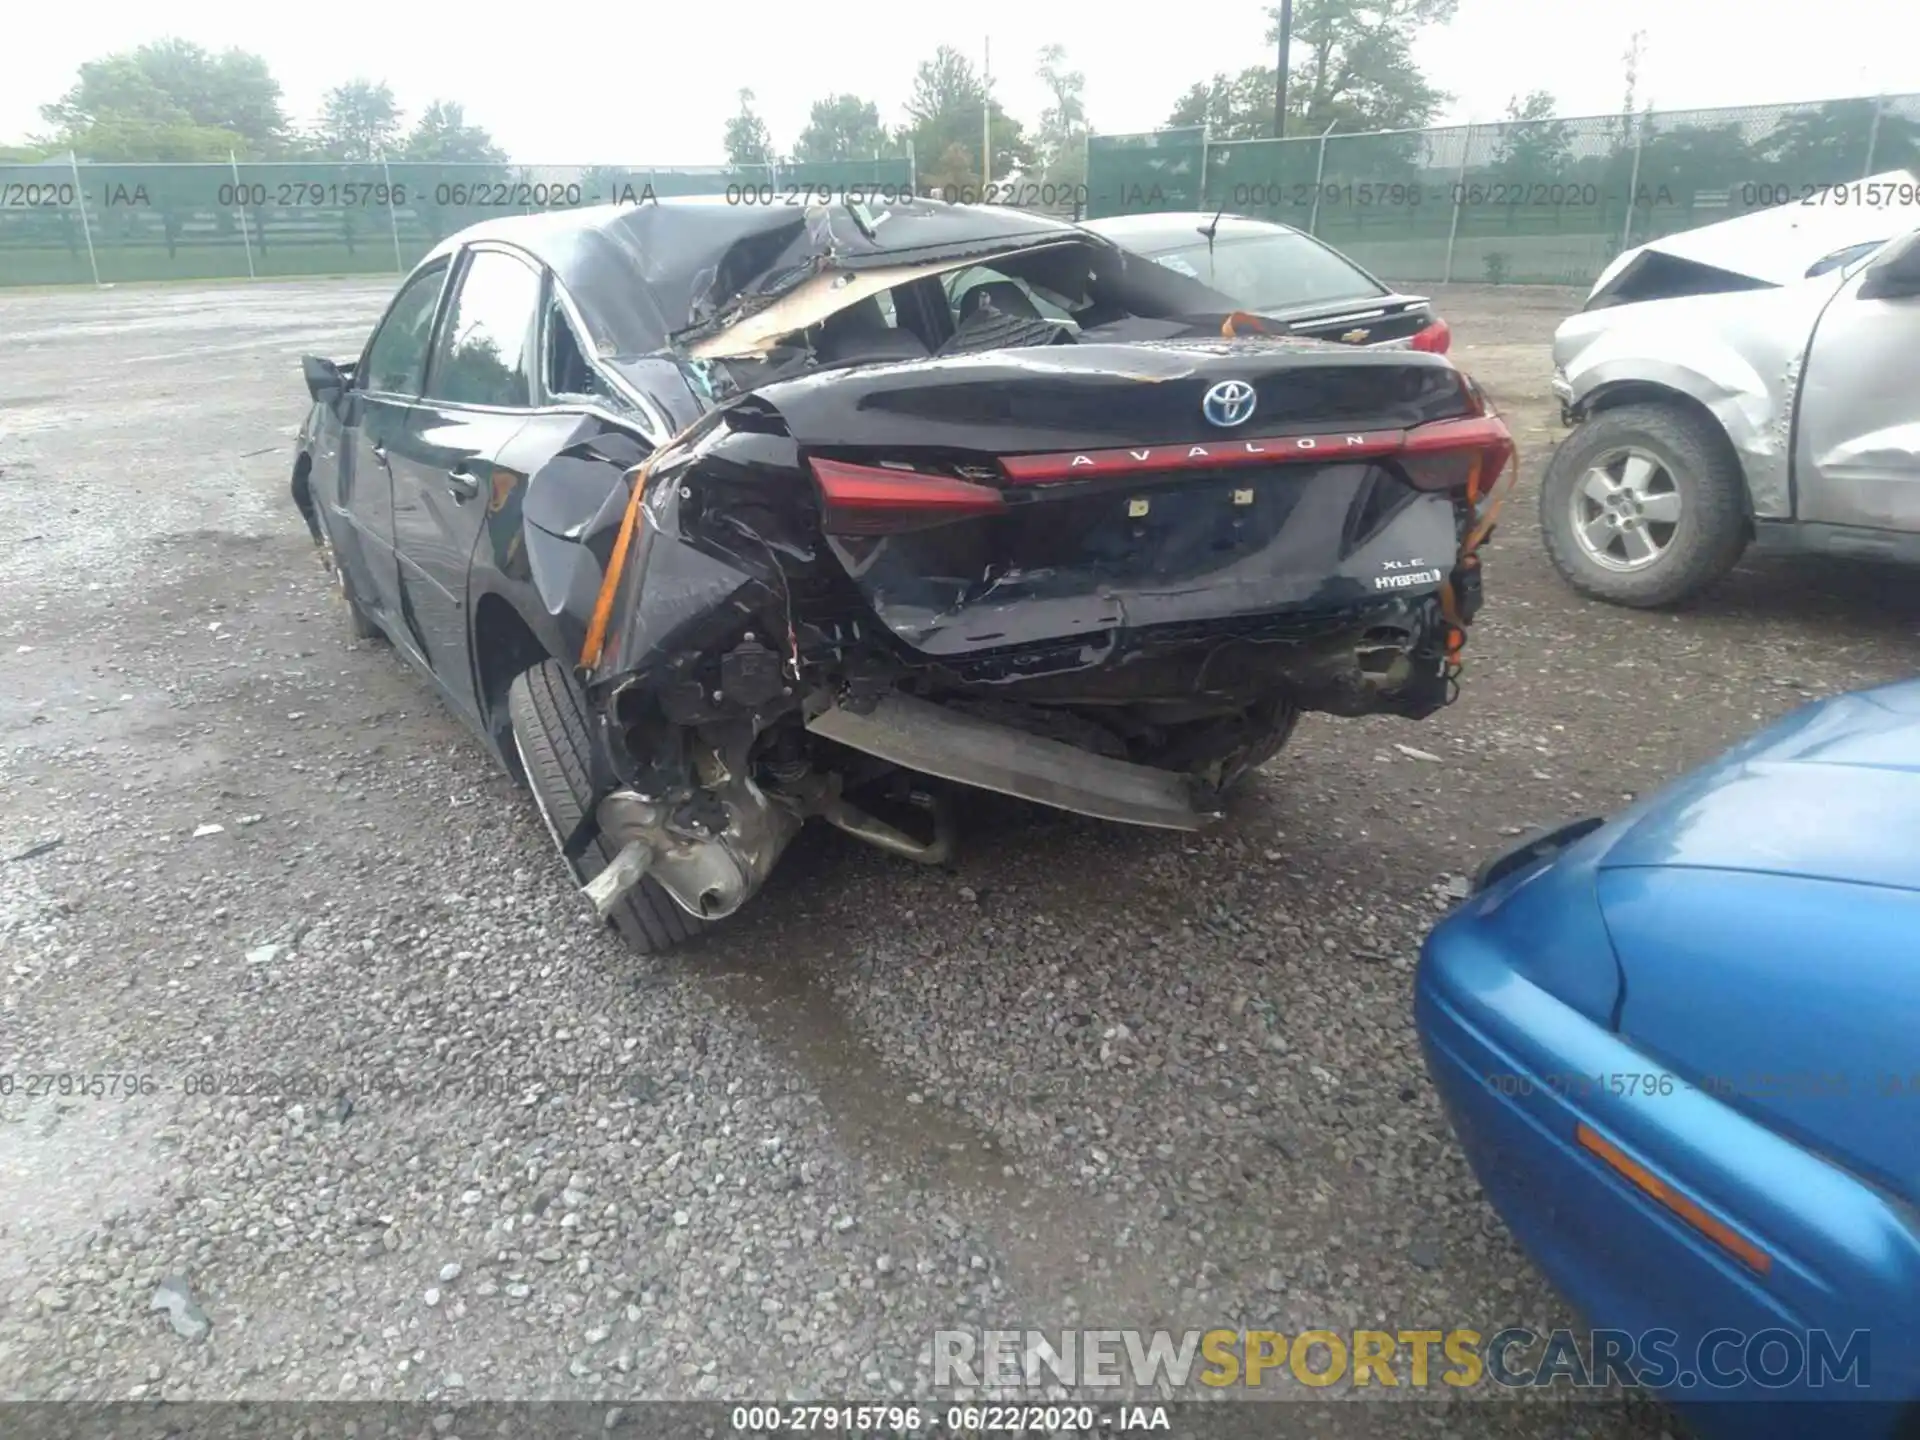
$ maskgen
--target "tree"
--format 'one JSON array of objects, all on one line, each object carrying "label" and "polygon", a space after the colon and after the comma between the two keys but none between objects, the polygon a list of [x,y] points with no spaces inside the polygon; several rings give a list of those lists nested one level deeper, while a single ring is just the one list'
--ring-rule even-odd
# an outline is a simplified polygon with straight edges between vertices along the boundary
[{"label": "tree", "polygon": [[407,160],[462,163],[504,164],[508,157],[484,128],[465,121],[463,107],[457,102],[435,101],[430,103],[405,140],[402,152]]},{"label": "tree", "polygon": [[1781,176],[1796,186],[1845,183],[1863,178],[1870,164],[1874,174],[1912,166],[1916,158],[1916,140],[1920,138],[1920,127],[1898,113],[1885,111],[1875,98],[1833,100],[1782,116],[1754,149]]},{"label": "tree", "polygon": [[977,190],[982,180],[981,152],[983,119],[987,121],[993,175],[1002,177],[1033,162],[1033,152],[1020,124],[991,99],[986,86],[963,53],[943,45],[917,68],[913,92],[906,106],[908,123],[902,135],[912,148],[922,179],[933,186]]},{"label": "tree", "polygon": [[1523,98],[1516,96],[1509,101],[1494,156],[1494,168],[1520,183],[1562,181],[1572,157],[1573,135],[1571,127],[1556,117],[1558,105],[1552,93],[1535,89]]},{"label": "tree", "polygon": [[[1673,206],[1692,208],[1700,192],[1726,191],[1756,177],[1756,155],[1737,122],[1710,126],[1684,124],[1661,130],[1655,117],[1645,115],[1633,199],[1636,209]],[[1670,228],[1686,228],[1684,223]]]},{"label": "tree", "polygon": [[42,117],[55,129],[45,148],[75,150],[93,158],[131,161],[225,159],[229,149],[248,159],[279,155],[289,139],[289,126],[281,101],[281,90],[261,57],[233,48],[216,56],[185,40],[165,39],[82,64],[75,84],[58,100],[41,108]]},{"label": "tree", "polygon": [[349,161],[371,161],[397,149],[403,115],[388,84],[356,79],[332,89],[325,97],[316,136],[327,158]]},{"label": "tree", "polygon": [[83,128],[61,132],[39,142],[49,151],[58,152],[70,149],[84,162],[153,163],[226,162],[231,154],[253,158],[244,138],[231,131],[195,125],[184,121],[150,120],[106,113]]},{"label": "tree", "polygon": [[[1421,127],[1453,97],[1429,83],[1413,59],[1412,43],[1421,30],[1452,19],[1459,0],[1296,0],[1289,58],[1288,134],[1321,134],[1332,124],[1345,133]],[[1232,76],[1222,73],[1191,87],[1176,105],[1168,125],[1208,124],[1212,140],[1270,138],[1277,81],[1277,67],[1251,67]],[[1278,13],[1270,9],[1269,44],[1278,44]]]},{"label": "tree", "polygon": [[808,122],[796,141],[792,157],[796,162],[819,163],[869,159],[894,147],[882,124],[877,105],[852,94],[835,94],[814,102],[810,110]]},{"label": "tree", "polygon": [[1035,146],[1037,160],[1046,181],[1056,185],[1080,185],[1086,181],[1086,144],[1089,126],[1083,98],[1084,76],[1081,71],[1065,69],[1065,48],[1051,43],[1040,50],[1038,76],[1047,87],[1052,102],[1042,111]]},{"label": "tree", "polygon": [[[1237,75],[1217,74],[1209,81],[1196,83],[1182,96],[1166,122],[1168,127],[1206,125],[1210,140],[1215,142],[1271,138],[1276,94],[1277,67],[1249,67]],[[1301,133],[1298,96],[1289,91],[1289,134]]]},{"label": "tree", "polygon": [[725,125],[724,144],[729,164],[736,166],[771,166],[775,159],[772,139],[764,122],[753,109],[754,91],[744,88],[738,91],[739,110]]}]

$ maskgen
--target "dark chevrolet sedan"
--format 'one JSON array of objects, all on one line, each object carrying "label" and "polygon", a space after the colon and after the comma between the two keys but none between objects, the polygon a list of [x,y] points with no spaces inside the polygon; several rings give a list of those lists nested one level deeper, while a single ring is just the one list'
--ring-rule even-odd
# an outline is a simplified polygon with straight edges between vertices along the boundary
[{"label": "dark chevrolet sedan", "polygon": [[1083,227],[1123,247],[1235,298],[1251,313],[1286,322],[1292,334],[1356,345],[1448,353],[1451,331],[1426,298],[1398,293],[1341,253],[1312,236],[1284,224],[1210,212],[1175,212],[1119,216],[1085,222]]}]

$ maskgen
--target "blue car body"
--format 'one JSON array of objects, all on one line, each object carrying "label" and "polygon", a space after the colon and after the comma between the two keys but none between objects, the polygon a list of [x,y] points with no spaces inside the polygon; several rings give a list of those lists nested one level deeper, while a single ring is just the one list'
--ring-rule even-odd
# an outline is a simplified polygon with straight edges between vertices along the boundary
[{"label": "blue car body", "polygon": [[1590,1326],[1620,1332],[1636,1357],[1623,1374],[1672,1402],[1702,1436],[1888,1437],[1911,1434],[1920,1406],[1920,727],[1920,680],[1821,701],[1787,716],[1701,769],[1607,821],[1590,820],[1517,847],[1484,869],[1474,893],[1429,934],[1417,976],[1416,1017],[1429,1070],[1484,1191],[1525,1249]]}]

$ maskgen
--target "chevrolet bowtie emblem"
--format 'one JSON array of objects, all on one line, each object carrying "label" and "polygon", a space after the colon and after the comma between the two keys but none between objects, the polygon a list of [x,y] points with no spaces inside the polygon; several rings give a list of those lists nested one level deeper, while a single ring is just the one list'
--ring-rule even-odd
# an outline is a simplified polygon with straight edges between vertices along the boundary
[{"label": "chevrolet bowtie emblem", "polygon": [[1365,340],[1370,334],[1370,330],[1365,328],[1359,328],[1344,333],[1339,337],[1343,343],[1356,344]]}]

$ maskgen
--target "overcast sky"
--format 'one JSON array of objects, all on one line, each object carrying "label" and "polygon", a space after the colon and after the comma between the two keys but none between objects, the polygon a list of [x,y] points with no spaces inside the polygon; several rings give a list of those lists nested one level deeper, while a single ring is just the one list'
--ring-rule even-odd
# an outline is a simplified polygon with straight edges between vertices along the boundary
[{"label": "overcast sky", "polygon": [[[1091,123],[1105,133],[1154,128],[1194,80],[1266,60],[1264,6],[1234,2],[1133,7],[1110,0],[969,0],[966,4],[633,3],[523,7],[392,3],[372,7],[291,5],[264,0],[92,0],[71,11],[39,6],[10,18],[0,86],[0,142],[41,128],[37,107],[67,88],[79,63],[106,51],[173,34],[215,49],[236,45],[266,57],[295,116],[310,119],[329,86],[356,75],[389,82],[410,117],[436,97],[458,100],[520,162],[591,164],[697,164],[720,160],[722,128],[741,86],[753,89],[779,149],[791,146],[815,97],[848,90],[877,101],[887,123],[898,122],[916,64],[946,42],[976,58],[989,42],[997,96],[1014,114],[1031,123],[1046,101],[1033,72],[1038,47],[1057,41],[1084,75]],[[1458,20],[1423,37],[1415,53],[1436,83],[1457,97],[1442,120],[1495,119],[1511,94],[1544,87],[1558,97],[1562,115],[1615,111],[1623,93],[1622,56],[1636,27],[1649,32],[1640,93],[1660,107],[1687,108],[1833,97],[1914,87],[1912,0],[1824,0],[1812,13],[1775,9],[1747,0],[1460,0]]]}]

